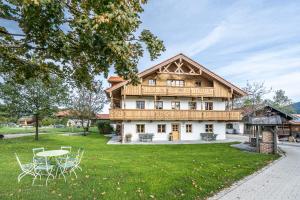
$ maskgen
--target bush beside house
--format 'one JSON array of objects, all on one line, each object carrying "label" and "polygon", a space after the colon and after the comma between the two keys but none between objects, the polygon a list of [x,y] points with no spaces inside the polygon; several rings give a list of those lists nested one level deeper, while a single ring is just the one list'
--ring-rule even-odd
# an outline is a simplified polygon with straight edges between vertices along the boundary
[{"label": "bush beside house", "polygon": [[110,121],[99,121],[97,124],[98,129],[100,134],[111,134],[113,132],[113,128],[110,124]]}]

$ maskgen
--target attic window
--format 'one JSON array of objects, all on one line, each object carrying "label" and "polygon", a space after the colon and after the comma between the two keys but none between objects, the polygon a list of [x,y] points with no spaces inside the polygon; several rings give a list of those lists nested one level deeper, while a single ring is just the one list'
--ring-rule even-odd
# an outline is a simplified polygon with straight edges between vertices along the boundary
[{"label": "attic window", "polygon": [[184,80],[167,80],[167,86],[183,87],[184,87],[185,83]]},{"label": "attic window", "polygon": [[155,86],[156,84],[156,80],[154,79],[149,79],[148,81],[148,85],[151,86]]},{"label": "attic window", "polygon": [[201,81],[196,81],[195,83],[195,87],[201,87]]}]

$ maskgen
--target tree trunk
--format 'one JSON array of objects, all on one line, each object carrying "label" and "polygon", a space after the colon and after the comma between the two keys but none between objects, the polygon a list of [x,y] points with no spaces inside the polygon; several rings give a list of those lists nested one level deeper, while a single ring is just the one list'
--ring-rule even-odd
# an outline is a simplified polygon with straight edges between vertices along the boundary
[{"label": "tree trunk", "polygon": [[87,123],[87,127],[86,128],[87,132],[89,132],[90,123],[90,119],[88,119]]},{"label": "tree trunk", "polygon": [[83,135],[86,136],[87,135],[86,132],[86,128],[84,126],[84,119],[82,117],[81,121],[84,133],[83,131]]},{"label": "tree trunk", "polygon": [[39,122],[39,118],[38,114],[36,114],[36,118],[35,129],[35,140],[38,140],[38,132]]}]

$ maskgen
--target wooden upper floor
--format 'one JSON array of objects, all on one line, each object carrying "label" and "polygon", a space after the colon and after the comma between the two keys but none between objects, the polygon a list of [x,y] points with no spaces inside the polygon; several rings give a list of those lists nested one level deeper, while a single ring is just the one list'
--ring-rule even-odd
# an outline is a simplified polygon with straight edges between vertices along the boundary
[{"label": "wooden upper floor", "polygon": [[[227,103],[232,99],[241,97],[246,95],[245,92],[199,64],[184,55],[180,54],[161,63],[138,74],[141,83],[137,85],[132,85],[129,80],[125,80],[115,77],[108,79],[112,86],[106,90],[106,92],[111,101],[110,119],[114,120],[213,120],[232,121],[241,120],[240,111],[233,111],[229,109],[225,109],[225,100]],[[224,102],[224,108],[217,110],[204,110],[206,101]],[[187,105],[196,105],[197,109],[175,109],[171,106],[172,102],[182,102],[182,106]],[[147,98],[152,102],[150,108],[142,109],[137,106],[137,100],[142,105],[141,100],[145,99],[147,103]],[[157,109],[153,102],[159,102],[163,105],[161,109]],[[133,103],[131,107],[130,100]]]},{"label": "wooden upper floor", "polygon": [[228,99],[238,98],[246,95],[245,92],[199,64],[192,60],[182,54],[180,54],[161,63],[138,74],[141,83],[137,85],[131,85],[129,80],[118,79],[115,77],[108,79],[112,86],[106,90],[109,98],[121,99],[124,96],[154,96],[199,97],[214,97]]}]

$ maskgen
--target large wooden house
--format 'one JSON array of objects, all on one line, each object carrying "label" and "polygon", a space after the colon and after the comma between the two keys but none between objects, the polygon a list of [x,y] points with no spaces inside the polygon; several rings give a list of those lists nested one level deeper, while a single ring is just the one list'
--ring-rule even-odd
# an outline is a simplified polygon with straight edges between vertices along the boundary
[{"label": "large wooden house", "polygon": [[242,118],[240,111],[232,109],[232,100],[247,95],[244,91],[214,73],[181,53],[138,74],[140,80],[140,84],[135,86],[128,81],[118,77],[110,77],[108,81],[111,83],[111,87],[105,90],[110,99],[111,107],[109,112],[110,120],[116,122],[123,142],[126,135],[131,134],[133,141],[137,141],[142,134],[149,134],[153,135],[153,140],[161,141],[170,139],[170,133],[173,140],[201,140],[200,133],[212,133],[216,134],[218,140],[225,139],[226,124],[230,122],[240,122]]}]

